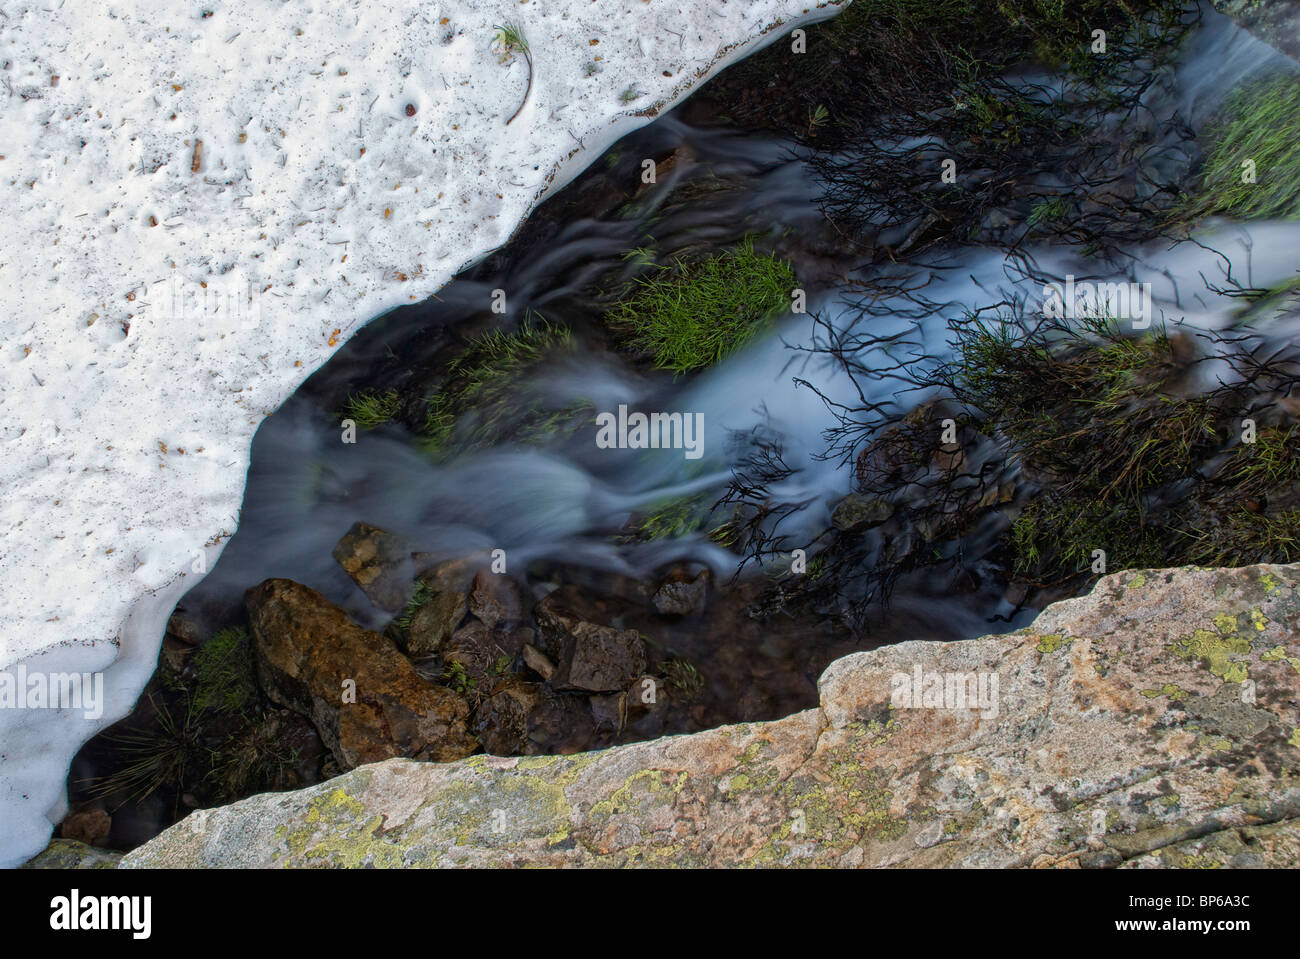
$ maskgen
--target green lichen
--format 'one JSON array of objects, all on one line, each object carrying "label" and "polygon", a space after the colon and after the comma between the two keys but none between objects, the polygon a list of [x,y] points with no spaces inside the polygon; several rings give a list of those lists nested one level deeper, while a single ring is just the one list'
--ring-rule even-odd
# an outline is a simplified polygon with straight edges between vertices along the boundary
[{"label": "green lichen", "polygon": [[1041,653],[1047,654],[1055,652],[1061,649],[1066,645],[1072,642],[1074,638],[1060,634],[1046,634],[1039,637],[1039,641],[1036,648]]},{"label": "green lichen", "polygon": [[1293,657],[1287,656],[1285,647],[1280,644],[1261,654],[1260,659],[1265,662],[1286,661],[1296,672],[1300,672],[1300,657]]},{"label": "green lichen", "polygon": [[1248,655],[1252,648],[1250,639],[1237,633],[1237,617],[1226,614],[1218,614],[1213,620],[1216,630],[1197,629],[1189,636],[1184,637],[1172,646],[1174,653],[1181,659],[1189,661],[1195,659],[1206,663],[1212,674],[1232,683],[1243,683],[1249,676],[1248,662],[1230,657]]}]

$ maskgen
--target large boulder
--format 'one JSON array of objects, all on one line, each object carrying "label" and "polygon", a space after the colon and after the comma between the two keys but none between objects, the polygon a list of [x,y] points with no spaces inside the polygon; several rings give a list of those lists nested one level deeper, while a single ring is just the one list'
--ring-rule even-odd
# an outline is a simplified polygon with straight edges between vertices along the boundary
[{"label": "large boulder", "polygon": [[1300,3],[1295,0],[1213,0],[1214,7],[1232,18],[1242,27],[1293,59],[1300,59]]},{"label": "large boulder", "polygon": [[344,611],[310,588],[286,579],[271,579],[248,591],[246,599],[261,683],[271,699],[310,718],[338,762],[346,768],[395,756],[447,761],[470,755],[478,746],[467,727],[469,708],[462,696],[424,680],[387,637],[353,623]]},{"label": "large boulder", "polygon": [[963,643],[907,642],[839,659],[821,676],[820,706],[782,720],[728,727],[568,757],[486,758],[440,766],[395,760],[352,771],[334,781],[294,793],[256,796],[225,808],[199,811],[123,859],[123,866],[492,865],[736,865],[1118,867],[1300,866],[1300,731],[1300,567],[1262,566],[1226,571],[1187,569],[1103,577],[1090,596],[1050,606],[1030,629]]}]

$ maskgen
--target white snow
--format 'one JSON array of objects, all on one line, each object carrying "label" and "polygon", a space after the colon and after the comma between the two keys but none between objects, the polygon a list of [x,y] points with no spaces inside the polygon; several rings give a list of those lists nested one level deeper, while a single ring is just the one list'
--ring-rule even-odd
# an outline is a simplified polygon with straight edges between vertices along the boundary
[{"label": "white snow", "polygon": [[[89,721],[81,710],[0,709],[0,865],[14,865],[42,849],[64,811],[67,768],[79,745],[130,708],[154,668],[166,617],[235,531],[253,432],[290,393],[371,317],[437,291],[455,272],[503,243],[544,194],[569,180],[614,141],[722,67],[798,26],[835,14],[839,6],[814,0],[460,0],[440,3],[411,0],[122,0],[0,0],[0,324],[0,670],[107,671],[105,715]],[[494,24],[517,21],[531,47],[535,82],[521,114],[507,126],[527,86],[525,61],[501,63],[493,48]]]}]

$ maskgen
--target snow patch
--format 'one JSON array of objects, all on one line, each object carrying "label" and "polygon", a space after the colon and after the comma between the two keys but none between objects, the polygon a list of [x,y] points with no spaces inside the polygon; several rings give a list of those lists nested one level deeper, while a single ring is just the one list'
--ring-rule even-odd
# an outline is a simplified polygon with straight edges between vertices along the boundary
[{"label": "snow patch", "polygon": [[[155,665],[165,621],[177,599],[212,565],[236,527],[253,432],[294,389],[370,318],[437,291],[454,273],[501,245],[543,196],[567,182],[618,138],[650,119],[712,73],[794,28],[838,13],[838,4],[788,0],[569,0],[562,2],[379,0],[211,0],[205,5],[162,0],[75,0],[55,5],[0,0],[0,184],[6,232],[0,251],[0,552],[0,669],[104,670],[107,708],[98,722],[76,711],[0,709],[0,866],[12,866],[41,850],[64,811],[66,770],[80,744],[130,709]],[[517,21],[531,47],[533,89],[517,118],[505,124],[525,96],[528,65],[521,56],[503,63],[493,45],[494,25]]]}]

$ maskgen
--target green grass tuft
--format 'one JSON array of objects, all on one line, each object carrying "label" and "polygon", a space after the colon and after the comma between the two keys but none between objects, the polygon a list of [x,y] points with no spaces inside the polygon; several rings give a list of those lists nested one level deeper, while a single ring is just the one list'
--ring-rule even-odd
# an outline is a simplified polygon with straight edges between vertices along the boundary
[{"label": "green grass tuft", "polygon": [[[1189,221],[1214,214],[1244,219],[1300,219],[1300,80],[1290,73],[1248,83],[1229,95],[1217,120],[1208,127],[1210,143],[1205,153],[1196,190],[1174,211],[1179,219]],[[1256,183],[1243,182],[1243,163],[1249,160],[1255,163]]]},{"label": "green grass tuft", "polygon": [[353,419],[360,428],[369,430],[391,421],[397,416],[400,408],[400,396],[394,389],[382,392],[370,390],[350,396],[346,403],[340,419]]},{"label": "green grass tuft", "polygon": [[507,438],[530,443],[561,429],[588,405],[580,402],[560,409],[550,408],[527,397],[527,378],[539,369],[543,362],[574,348],[575,340],[568,328],[543,323],[523,326],[515,332],[494,331],[470,343],[449,365],[444,387],[426,400],[426,415],[421,431],[426,452],[442,453],[454,442],[467,448],[489,445]]},{"label": "green grass tuft", "polygon": [[650,354],[656,367],[679,374],[710,366],[744,346],[787,306],[798,280],[789,264],[769,254],[756,253],[749,238],[742,245],[715,256],[692,263],[679,258],[672,265],[659,267],[648,277],[639,279],[633,295],[606,314],[612,327],[629,330],[632,349]]}]

